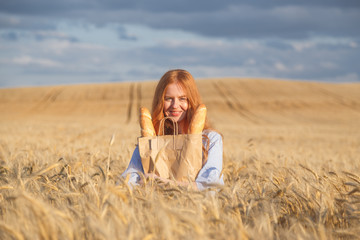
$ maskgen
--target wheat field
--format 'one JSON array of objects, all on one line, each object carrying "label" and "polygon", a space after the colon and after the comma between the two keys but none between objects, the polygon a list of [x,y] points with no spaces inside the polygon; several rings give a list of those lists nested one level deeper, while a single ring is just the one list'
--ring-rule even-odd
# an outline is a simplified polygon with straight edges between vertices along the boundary
[{"label": "wheat field", "polygon": [[224,173],[225,187],[200,191],[148,182],[143,187],[129,188],[119,176],[126,168],[140,132],[138,124],[138,110],[141,105],[150,108],[156,81],[126,83],[58,86],[6,89],[0,89],[0,239],[276,239],[360,239],[360,83],[341,84],[255,79],[204,79],[197,82],[212,125],[224,135]]}]

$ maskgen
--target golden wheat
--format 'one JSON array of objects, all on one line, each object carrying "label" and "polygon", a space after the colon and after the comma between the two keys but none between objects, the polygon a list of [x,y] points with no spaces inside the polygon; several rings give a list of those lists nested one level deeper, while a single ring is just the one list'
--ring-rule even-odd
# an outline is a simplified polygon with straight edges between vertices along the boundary
[{"label": "golden wheat", "polygon": [[[360,100],[343,86],[338,87],[344,101],[332,109],[333,99],[316,97],[309,93],[320,87],[325,91],[332,91],[331,86],[325,85],[273,82],[267,93],[262,87],[266,83],[259,81],[252,82],[233,80],[221,82],[216,80],[214,85],[203,85],[201,90],[209,110],[209,117],[224,136],[224,173],[225,186],[203,191],[197,191],[168,184],[162,185],[150,180],[144,186],[131,188],[119,176],[126,168],[133,150],[139,128],[134,114],[137,105],[149,104],[151,98],[145,89],[152,83],[119,85],[119,89],[110,87],[101,97],[111,95],[94,114],[91,103],[98,107],[97,96],[99,89],[87,87],[77,95],[79,88],[67,90],[70,95],[58,95],[59,101],[40,106],[40,101],[48,99],[45,88],[41,90],[38,97],[30,95],[34,102],[27,104],[14,103],[17,91],[13,91],[8,100],[3,94],[1,107],[3,116],[0,122],[0,239],[358,239],[360,235],[360,131],[358,127]],[[143,98],[135,98],[130,105],[126,97],[116,95],[132,90],[135,97],[138,90]],[[71,117],[53,112],[57,106],[61,114],[72,113]],[[105,106],[121,113],[108,113]],[[21,113],[9,111],[11,105],[16,110],[22,109]],[[307,98],[300,98],[301,89],[307,94]],[[220,93],[216,95],[216,87],[221,83]],[[340,111],[339,116],[335,115],[331,118],[333,111]],[[259,98],[253,99],[251,94],[258,93]],[[92,97],[85,101],[81,94]],[[324,108],[321,116],[317,117],[317,112]],[[236,93],[231,84],[240,88]],[[66,100],[75,105],[65,105]],[[288,98],[285,102],[277,99]],[[243,97],[238,101],[238,93]],[[277,94],[269,95],[273,90]],[[352,96],[350,100],[344,96]]]}]

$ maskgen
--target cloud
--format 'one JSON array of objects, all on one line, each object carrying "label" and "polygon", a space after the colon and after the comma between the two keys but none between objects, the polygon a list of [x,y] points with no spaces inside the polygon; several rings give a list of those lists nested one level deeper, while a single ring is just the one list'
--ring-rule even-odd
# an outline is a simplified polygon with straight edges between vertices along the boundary
[{"label": "cloud", "polygon": [[69,36],[66,34],[61,32],[55,31],[36,31],[31,33],[35,39],[39,41],[43,41],[47,39],[65,40],[66,41],[76,42],[79,40],[75,37]]},{"label": "cloud", "polygon": [[125,40],[136,41],[137,39],[136,35],[132,34],[129,34],[126,29],[122,26],[118,26],[120,27],[117,27],[117,31],[119,38]]},{"label": "cloud", "polygon": [[158,79],[167,70],[173,68],[186,68],[197,77],[254,77],[323,80],[358,80],[360,56],[360,31],[356,24],[360,21],[360,1],[350,0],[345,1],[331,0],[326,1],[314,0],[289,1],[277,0],[271,1],[231,0],[227,1],[209,0],[205,1],[175,0],[134,1],[116,0],[68,0],[53,2],[45,0],[14,0],[0,2],[0,72],[4,79],[14,80],[19,84],[26,79],[35,83],[96,82],[128,80]]},{"label": "cloud", "polygon": [[7,31],[9,32],[5,32],[1,34],[0,35],[1,38],[8,41],[16,41],[20,38],[19,37],[18,33],[17,33],[13,31]]},{"label": "cloud", "polygon": [[308,38],[314,35],[359,37],[360,31],[356,23],[360,22],[360,6],[359,1],[338,1],[334,0],[324,1],[280,1],[249,1],[220,1],[214,0],[192,1],[188,0],[182,1],[178,0],[172,1],[161,0],[149,1],[145,0],[139,1],[118,1],[113,0],[105,1],[90,1],[80,0],[76,1],[68,0],[55,2],[43,0],[14,0],[10,1],[1,1],[0,6],[0,27],[12,27],[42,29],[55,27],[53,21],[43,21],[43,19],[71,19],[75,21],[82,21],[100,26],[114,23],[123,24],[139,24],[158,29],[176,29],[212,37],[247,38],[275,37],[282,38]]},{"label": "cloud", "polygon": [[289,43],[282,41],[270,39],[271,40],[266,41],[266,46],[272,48],[280,50],[290,50],[295,48]]},{"label": "cloud", "polygon": [[279,71],[287,71],[288,70],[286,66],[281,62],[277,62],[274,64],[274,68]]},{"label": "cloud", "polygon": [[56,31],[44,31],[46,30],[38,31],[24,31],[14,30],[10,30],[8,31],[4,31],[0,32],[0,38],[1,38],[7,41],[16,41],[24,39],[25,40],[34,39],[37,41],[42,41],[54,39],[55,40],[65,41],[78,42],[77,38],[73,36],[69,36],[68,34],[62,32]]},{"label": "cloud", "polygon": [[23,30],[27,31],[36,30],[56,30],[57,24],[58,19],[52,18],[47,18],[46,16],[42,15],[26,15],[28,14],[21,15],[4,12],[0,6],[0,29],[7,30],[11,29],[14,30]]},{"label": "cloud", "polygon": [[336,76],[331,78],[327,78],[323,80],[329,81],[338,82],[360,82],[360,78],[358,74],[356,73],[348,73],[348,74]]},{"label": "cloud", "polygon": [[42,67],[60,67],[61,65],[61,64],[49,59],[38,58],[34,58],[30,56],[20,56],[22,57],[17,57],[12,60],[12,63],[20,65],[38,65]]}]

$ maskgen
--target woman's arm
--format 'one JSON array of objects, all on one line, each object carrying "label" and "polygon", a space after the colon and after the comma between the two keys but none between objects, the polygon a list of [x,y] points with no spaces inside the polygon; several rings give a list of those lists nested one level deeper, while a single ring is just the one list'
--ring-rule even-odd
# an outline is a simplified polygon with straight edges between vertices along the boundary
[{"label": "woman's arm", "polygon": [[121,176],[125,178],[126,178],[128,174],[129,176],[128,184],[137,185],[139,185],[141,179],[140,177],[140,173],[144,173],[143,167],[141,161],[141,159],[138,146],[137,145],[133,153],[128,167],[125,171]]},{"label": "woman's arm", "polygon": [[205,189],[212,186],[220,185],[224,185],[223,176],[220,176],[222,170],[223,160],[223,147],[222,136],[218,133],[214,131],[211,131],[206,134],[210,140],[208,153],[208,157],[207,161],[201,170],[200,170],[195,182],[199,190]]}]

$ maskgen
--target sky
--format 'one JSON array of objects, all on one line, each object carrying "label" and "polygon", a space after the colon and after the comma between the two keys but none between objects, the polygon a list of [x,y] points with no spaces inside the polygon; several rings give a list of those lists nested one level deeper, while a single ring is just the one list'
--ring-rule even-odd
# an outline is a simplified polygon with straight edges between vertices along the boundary
[{"label": "sky", "polygon": [[296,1],[274,0],[138,0],[131,1],[117,0],[63,0],[59,1],[39,0],[0,0],[0,88],[81,83],[96,83],[149,80],[158,80],[168,70],[177,68],[186,69],[197,79],[204,78],[235,77],[270,78],[334,82],[360,82],[360,0],[300,0]]}]

